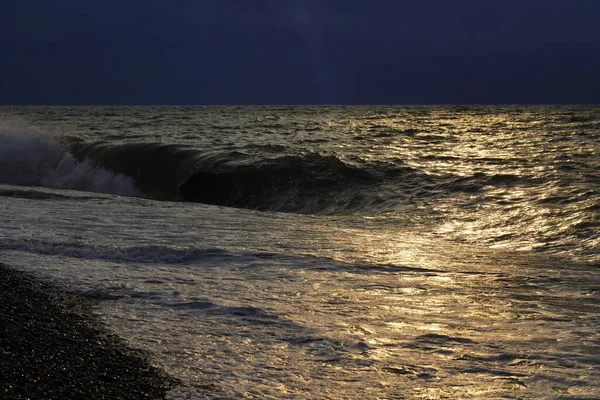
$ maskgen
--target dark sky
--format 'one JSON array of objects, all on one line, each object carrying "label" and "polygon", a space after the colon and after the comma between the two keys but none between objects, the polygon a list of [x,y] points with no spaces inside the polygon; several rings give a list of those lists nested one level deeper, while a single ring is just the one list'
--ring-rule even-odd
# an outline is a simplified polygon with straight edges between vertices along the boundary
[{"label": "dark sky", "polygon": [[418,1],[330,0],[12,0],[0,4],[0,104],[308,104],[555,103],[600,103],[600,0],[422,0]]}]

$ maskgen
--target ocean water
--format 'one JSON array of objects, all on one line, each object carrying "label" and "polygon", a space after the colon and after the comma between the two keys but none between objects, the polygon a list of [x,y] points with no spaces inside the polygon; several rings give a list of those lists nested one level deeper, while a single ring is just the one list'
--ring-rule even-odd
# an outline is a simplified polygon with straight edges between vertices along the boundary
[{"label": "ocean water", "polygon": [[148,351],[152,362],[184,382],[169,394],[170,399],[462,399],[469,398],[540,399],[600,399],[600,106],[408,106],[116,107],[0,107],[0,261],[60,283],[71,291],[99,300],[98,314],[108,327],[134,346]]}]

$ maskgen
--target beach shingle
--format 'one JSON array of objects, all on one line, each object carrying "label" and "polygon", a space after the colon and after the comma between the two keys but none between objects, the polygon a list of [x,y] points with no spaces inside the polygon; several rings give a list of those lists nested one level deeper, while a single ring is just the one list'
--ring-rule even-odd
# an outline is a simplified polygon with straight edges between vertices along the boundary
[{"label": "beach shingle", "polygon": [[143,353],[127,346],[121,339],[105,330],[91,312],[93,304],[90,300],[64,292],[57,286],[0,264],[0,371],[1,381],[0,397],[10,399],[155,399],[164,398],[166,391],[176,384],[175,380],[149,364]]}]

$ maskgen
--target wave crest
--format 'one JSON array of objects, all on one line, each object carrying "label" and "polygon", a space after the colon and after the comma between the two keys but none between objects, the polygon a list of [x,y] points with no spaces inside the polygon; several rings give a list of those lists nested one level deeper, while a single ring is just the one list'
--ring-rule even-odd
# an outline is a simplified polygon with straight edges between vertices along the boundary
[{"label": "wave crest", "polygon": [[81,190],[122,195],[149,197],[160,200],[185,201],[268,211],[338,214],[371,211],[382,212],[391,211],[415,197],[415,187],[426,189],[431,183],[425,174],[403,165],[401,161],[390,163],[342,159],[334,154],[306,153],[290,155],[266,153],[259,156],[236,150],[201,150],[181,144],[143,143],[85,142],[73,136],[54,137],[37,132],[2,129],[0,133],[0,183]]},{"label": "wave crest", "polygon": [[313,153],[287,155],[271,158],[260,158],[238,151],[200,151],[188,146],[154,143],[113,144],[108,142],[76,143],[70,148],[73,155],[81,162],[92,160],[96,164],[115,172],[131,176],[139,189],[150,196],[160,199],[188,201],[219,205],[265,210],[309,213],[359,209],[369,202],[366,188],[380,181],[374,174],[345,162],[334,155],[324,155]]},{"label": "wave crest", "polygon": [[131,196],[139,195],[132,179],[122,174],[116,174],[104,168],[100,168],[88,161],[79,162],[54,138],[32,130],[0,128],[0,179],[0,183],[81,190]]}]

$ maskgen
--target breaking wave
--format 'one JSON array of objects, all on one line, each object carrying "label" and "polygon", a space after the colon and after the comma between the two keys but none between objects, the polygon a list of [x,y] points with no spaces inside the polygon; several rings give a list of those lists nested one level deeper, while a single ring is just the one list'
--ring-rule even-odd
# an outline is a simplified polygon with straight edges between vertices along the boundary
[{"label": "breaking wave", "polygon": [[343,161],[335,155],[310,153],[262,158],[237,150],[223,151],[203,151],[184,145],[149,143],[116,144],[108,142],[85,143],[75,142],[70,146],[70,151],[78,162],[90,162],[119,174],[131,177],[140,191],[156,199],[175,200],[262,210],[306,213],[323,212],[350,212],[358,210],[381,208],[398,201],[390,201],[390,196],[381,196],[381,189],[391,168],[395,169],[395,177],[403,173],[408,177],[415,171],[405,166],[395,167],[364,166]]},{"label": "breaking wave", "polygon": [[[142,143],[84,142],[74,137],[54,137],[30,130],[0,129],[0,183],[16,185],[69,189],[121,195],[147,197],[161,200],[184,201],[261,210],[308,213],[323,212],[327,213],[350,212],[359,210],[393,208],[404,195],[399,191],[392,195],[383,192],[384,181],[403,175],[402,180],[408,181],[415,171],[405,166],[374,165],[366,166],[344,161],[332,154],[307,153],[296,155],[266,154],[261,158],[239,150],[205,151],[181,144]],[[3,195],[12,195],[10,190]]]},{"label": "breaking wave", "polygon": [[112,172],[87,161],[77,161],[56,139],[31,130],[7,129],[0,128],[0,183],[20,185],[49,187],[67,189],[71,189],[131,196],[139,194],[132,179],[122,174]]}]

